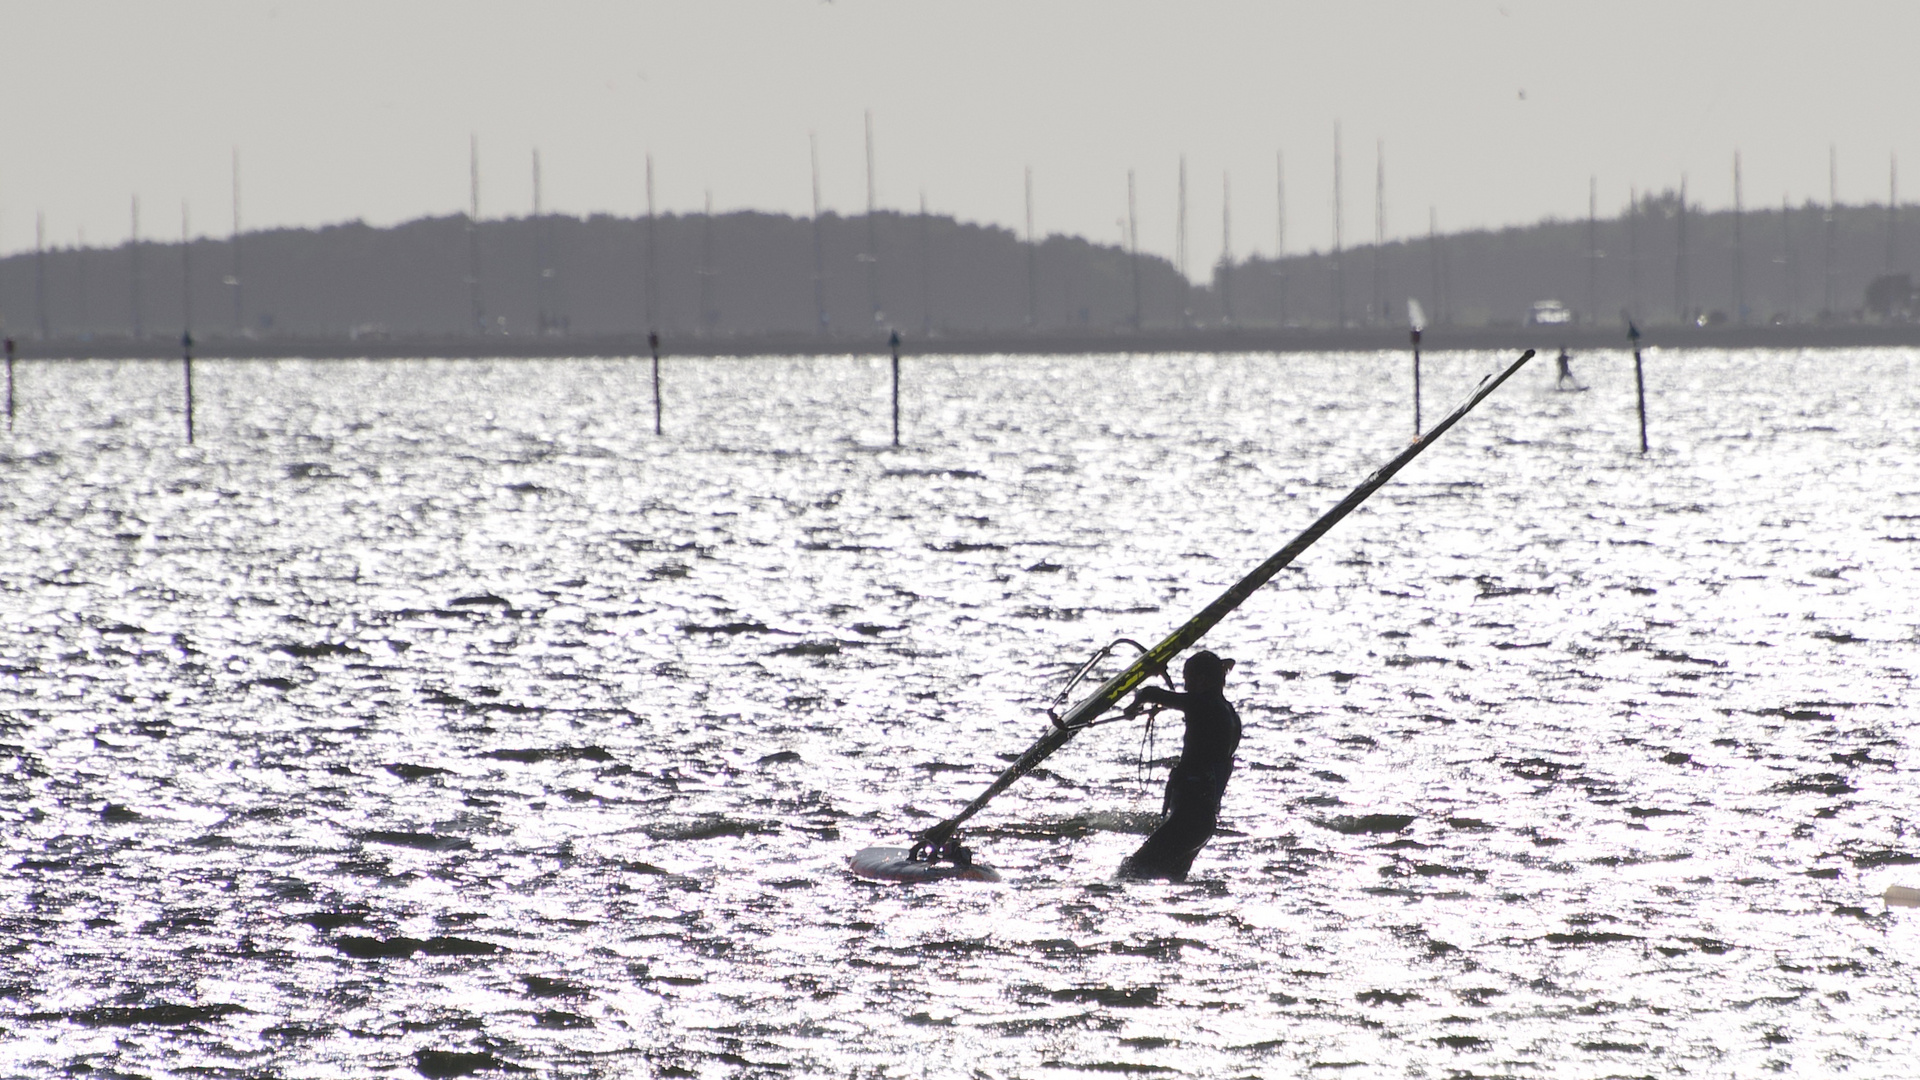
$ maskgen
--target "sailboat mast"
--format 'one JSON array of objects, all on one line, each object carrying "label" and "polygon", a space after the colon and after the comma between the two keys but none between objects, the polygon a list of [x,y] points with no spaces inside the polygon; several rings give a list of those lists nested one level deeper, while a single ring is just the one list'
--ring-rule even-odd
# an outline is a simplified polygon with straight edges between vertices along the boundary
[{"label": "sailboat mast", "polygon": [[872,113],[869,109],[865,115],[866,184],[866,246],[865,259],[867,266],[871,319],[877,327],[883,320],[879,291],[876,218],[875,150]]},{"label": "sailboat mast", "polygon": [[816,314],[816,333],[823,335],[827,333],[829,322],[824,293],[824,261],[821,215],[820,178],[817,139],[816,133],[809,133],[812,185],[812,211],[813,279]]},{"label": "sailboat mast", "polygon": [[1232,246],[1230,174],[1223,172],[1222,235],[1222,250],[1219,268],[1219,285],[1224,322],[1232,323],[1234,317],[1231,284],[1231,277],[1233,265]]},{"label": "sailboat mast", "polygon": [[1334,130],[1332,220],[1333,288],[1336,326],[1344,328],[1346,324],[1346,282],[1342,230],[1342,163],[1340,125],[1336,122]]},{"label": "sailboat mast", "polygon": [[232,225],[230,241],[230,259],[231,271],[227,282],[232,289],[233,311],[233,330],[236,335],[244,333],[245,327],[244,313],[241,238],[241,206],[240,157],[236,146],[232,152]]},{"label": "sailboat mast", "polygon": [[139,231],[139,199],[135,194],[131,200],[131,223],[129,245],[129,294],[132,334],[133,340],[138,341],[143,337],[142,307],[142,273]]},{"label": "sailboat mast", "polygon": [[480,190],[480,175],[477,146],[477,133],[470,136],[470,201],[466,227],[468,243],[468,267],[467,282],[469,289],[473,332],[480,335],[486,332],[486,318],[481,291],[479,234]]}]

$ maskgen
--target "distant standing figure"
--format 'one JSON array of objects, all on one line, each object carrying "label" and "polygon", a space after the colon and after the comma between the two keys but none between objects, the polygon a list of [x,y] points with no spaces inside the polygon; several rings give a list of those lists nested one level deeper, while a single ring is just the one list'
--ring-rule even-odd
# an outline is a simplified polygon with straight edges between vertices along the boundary
[{"label": "distant standing figure", "polygon": [[1183,669],[1183,694],[1156,687],[1141,687],[1127,711],[1132,712],[1147,704],[1178,710],[1184,714],[1185,732],[1181,754],[1170,775],[1164,797],[1161,823],[1142,845],[1121,864],[1117,876],[1123,879],[1163,879],[1178,883],[1186,879],[1194,859],[1214,833],[1221,802],[1243,731],[1239,715],[1224,696],[1224,679],[1235,663],[1206,650],[1188,657]]},{"label": "distant standing figure", "polygon": [[1564,389],[1570,383],[1576,383],[1570,366],[1572,357],[1564,347],[1560,350],[1557,360],[1557,388]]}]

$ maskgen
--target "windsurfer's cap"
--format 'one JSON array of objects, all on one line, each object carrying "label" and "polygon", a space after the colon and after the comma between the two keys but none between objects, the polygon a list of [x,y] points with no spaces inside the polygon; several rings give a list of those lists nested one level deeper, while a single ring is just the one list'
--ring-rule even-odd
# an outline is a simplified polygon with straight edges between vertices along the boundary
[{"label": "windsurfer's cap", "polygon": [[1231,671],[1235,664],[1235,660],[1222,658],[1208,650],[1203,650],[1188,657],[1183,666],[1183,679],[1190,687],[1196,683],[1223,685],[1226,674]]}]

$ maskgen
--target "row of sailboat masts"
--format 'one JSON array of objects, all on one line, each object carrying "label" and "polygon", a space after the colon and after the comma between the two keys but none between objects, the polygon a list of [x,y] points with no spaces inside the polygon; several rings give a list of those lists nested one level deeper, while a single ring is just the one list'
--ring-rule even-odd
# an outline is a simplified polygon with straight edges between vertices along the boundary
[{"label": "row of sailboat masts", "polygon": [[[566,332],[552,216],[546,211],[540,151],[532,150],[533,273],[536,284],[536,330],[543,335]],[[875,327],[884,327],[875,133],[870,111],[865,120],[866,240],[858,259],[864,266],[868,311]],[[1751,321],[1752,303],[1742,159],[1737,150],[1732,159],[1731,265],[1728,316],[1738,324]],[[474,333],[499,332],[505,320],[489,317],[483,291],[479,146],[471,137],[466,281]],[[1387,252],[1388,222],[1383,143],[1377,143],[1371,299],[1362,321],[1373,326],[1393,323]],[[1697,213],[1683,175],[1673,204],[1673,316],[1683,323],[1694,319],[1692,219]],[[249,332],[240,155],[236,147],[231,158],[231,224],[228,271],[220,281],[230,293],[232,333]],[[1830,146],[1827,199],[1819,209],[1824,237],[1821,311],[1835,313],[1839,304],[1838,150]],[[1336,323],[1348,326],[1341,134],[1335,124],[1333,154],[1331,290]],[[1641,318],[1645,309],[1642,232],[1651,222],[1641,190],[1634,187],[1625,213],[1626,285],[1623,307]],[[645,274],[641,302],[647,327],[661,326],[658,254],[661,242],[651,153],[645,161]],[[1800,304],[1800,256],[1793,233],[1791,204],[1783,197],[1780,214],[1777,311],[1792,320]],[[813,294],[817,329],[829,332],[818,139],[810,135],[812,166]],[[1600,278],[1603,260],[1596,176],[1590,176],[1585,251],[1587,297],[1582,322],[1602,323]],[[713,195],[707,190],[699,262],[699,330],[710,331],[718,326]],[[1274,281],[1280,325],[1291,324],[1287,271],[1287,209],[1284,156],[1276,153]],[[1129,255],[1132,301],[1129,323],[1141,326],[1141,254],[1136,172],[1127,170],[1127,213],[1121,221],[1123,250]],[[1024,168],[1027,326],[1038,325],[1040,289],[1034,170]],[[134,337],[147,335],[140,200],[131,200],[129,302]],[[1429,207],[1430,317],[1435,326],[1449,323],[1448,263],[1434,208]],[[1215,278],[1222,318],[1234,321],[1231,177],[1222,172],[1222,248]],[[1174,260],[1180,281],[1189,282],[1191,254],[1186,157],[1178,159]],[[1885,229],[1885,273],[1898,269],[1900,217],[1897,158],[1889,158]],[[40,337],[50,339],[45,218],[36,217],[35,315]],[[925,191],[919,200],[923,329],[934,323]],[[192,282],[187,281],[182,301],[184,326],[191,327]],[[190,239],[183,202],[183,244]],[[1192,318],[1182,297],[1181,320]]]},{"label": "row of sailboat masts", "polygon": [[[242,230],[240,194],[240,162],[237,148],[232,156],[232,227],[229,239],[230,269],[221,281],[230,290],[232,303],[232,330],[237,336],[246,332],[242,266]],[[142,286],[145,274],[141,236],[141,201],[136,193],[130,198],[129,262],[128,291],[132,337],[137,340],[146,338],[145,307]],[[42,340],[52,338],[46,265],[45,214],[36,214],[35,304],[37,329]],[[182,332],[190,332],[193,320],[192,274],[188,247],[191,241],[189,204],[183,200],[181,208],[182,282]],[[88,292],[84,285],[85,263],[80,264],[83,286],[78,290],[83,306]],[[79,248],[86,249],[84,230],[79,236]]]}]

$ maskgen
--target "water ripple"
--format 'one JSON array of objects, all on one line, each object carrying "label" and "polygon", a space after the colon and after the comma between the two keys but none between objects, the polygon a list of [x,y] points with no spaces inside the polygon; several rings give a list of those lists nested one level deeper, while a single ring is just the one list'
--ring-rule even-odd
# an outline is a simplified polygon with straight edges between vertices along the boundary
[{"label": "water ripple", "polygon": [[[1748,1075],[1765,1070],[1901,1076],[1919,1017],[1912,914],[1879,902],[1888,883],[1920,884],[1911,758],[1920,437],[1912,351],[1822,353],[1653,353],[1648,362],[1653,454],[1639,456],[1626,358],[1582,357],[1591,394],[1554,393],[1549,371],[1528,371],[1208,638],[1226,656],[1248,731],[1219,834],[1184,887],[1109,881],[1159,803],[1139,764],[1174,749],[1121,726],[1083,736],[989,808],[974,838],[1008,883],[909,889],[851,878],[845,856],[951,812],[1039,731],[1039,709],[1086,653],[1115,636],[1159,636],[1309,521],[1410,435],[1401,356],[909,358],[902,450],[888,445],[884,362],[855,358],[669,361],[665,439],[652,438],[644,370],[625,362],[235,362],[202,367],[198,447],[179,447],[172,366],[126,362],[21,365],[19,424],[0,469],[0,1073],[461,1076],[524,1068],[550,1075]],[[1434,393],[1462,393],[1496,356],[1429,356]]]}]

